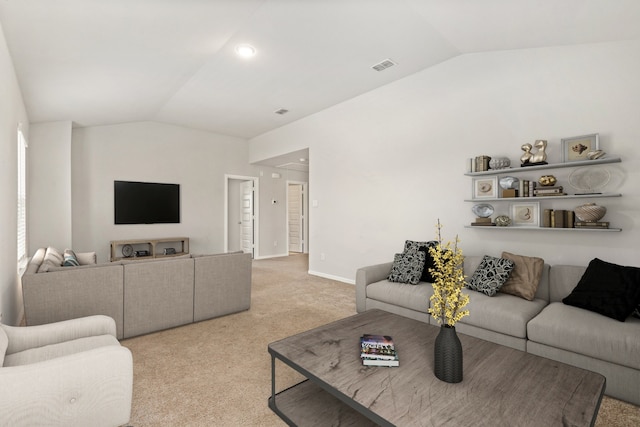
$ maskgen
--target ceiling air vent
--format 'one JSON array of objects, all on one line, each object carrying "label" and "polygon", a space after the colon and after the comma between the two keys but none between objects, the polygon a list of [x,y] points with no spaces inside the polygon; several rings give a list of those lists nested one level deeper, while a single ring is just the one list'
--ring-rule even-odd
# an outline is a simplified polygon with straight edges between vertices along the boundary
[{"label": "ceiling air vent", "polygon": [[379,63],[372,66],[373,69],[377,71],[382,71],[395,65],[396,65],[396,63],[389,59],[385,59]]},{"label": "ceiling air vent", "polygon": [[280,109],[275,111],[276,114],[283,115],[289,112],[289,110],[282,108]]}]

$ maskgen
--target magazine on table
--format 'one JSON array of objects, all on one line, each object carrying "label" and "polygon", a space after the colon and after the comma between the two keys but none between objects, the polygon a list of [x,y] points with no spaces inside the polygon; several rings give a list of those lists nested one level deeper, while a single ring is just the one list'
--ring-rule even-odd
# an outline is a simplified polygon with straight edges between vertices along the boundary
[{"label": "magazine on table", "polygon": [[360,338],[361,350],[361,357],[363,365],[368,366],[399,366],[399,361],[396,349],[392,337],[385,335],[365,334]]}]

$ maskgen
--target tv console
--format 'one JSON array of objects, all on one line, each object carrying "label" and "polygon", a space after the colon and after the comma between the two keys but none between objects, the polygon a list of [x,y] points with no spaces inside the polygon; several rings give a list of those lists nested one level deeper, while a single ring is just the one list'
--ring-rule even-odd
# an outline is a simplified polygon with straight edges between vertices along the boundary
[{"label": "tv console", "polygon": [[175,237],[173,238],[141,239],[122,240],[110,241],[110,261],[112,262],[124,259],[142,259],[157,258],[181,256],[189,253],[189,238],[185,237]]}]

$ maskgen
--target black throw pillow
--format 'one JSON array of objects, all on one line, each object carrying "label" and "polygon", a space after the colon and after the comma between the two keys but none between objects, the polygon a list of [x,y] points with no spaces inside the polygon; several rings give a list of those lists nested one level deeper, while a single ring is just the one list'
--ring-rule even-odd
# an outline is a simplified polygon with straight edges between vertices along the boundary
[{"label": "black throw pillow", "polygon": [[607,262],[594,258],[589,264],[584,274],[569,296],[563,298],[563,303],[589,310],[620,321],[625,321],[640,304],[640,268],[619,265]]},{"label": "black throw pillow", "polygon": [[438,245],[438,241],[418,241],[406,240],[405,243],[404,252],[416,251],[421,251],[425,253],[425,262],[423,270],[421,276],[420,281],[431,283],[433,283],[434,279],[431,274],[429,269],[435,268],[435,264],[433,259],[430,254],[428,248],[430,247],[434,247]]}]

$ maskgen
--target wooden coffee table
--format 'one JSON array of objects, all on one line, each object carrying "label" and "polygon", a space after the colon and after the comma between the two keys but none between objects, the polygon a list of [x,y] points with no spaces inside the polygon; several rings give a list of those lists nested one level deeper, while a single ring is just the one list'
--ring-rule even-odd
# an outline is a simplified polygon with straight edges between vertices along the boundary
[{"label": "wooden coffee table", "polygon": [[[463,346],[464,379],[461,383],[451,384],[440,381],[433,375],[433,355],[434,341],[439,331],[438,327],[379,310],[370,310],[269,344],[268,350],[272,358],[272,395],[269,399],[269,407],[290,425],[309,426],[341,425],[366,426],[370,425],[393,426],[593,426],[605,388],[605,378],[599,374],[462,334],[458,334]],[[401,361],[399,367],[364,367],[360,360],[359,338],[364,333],[392,335]],[[276,360],[280,360],[309,379],[276,393]]]}]

